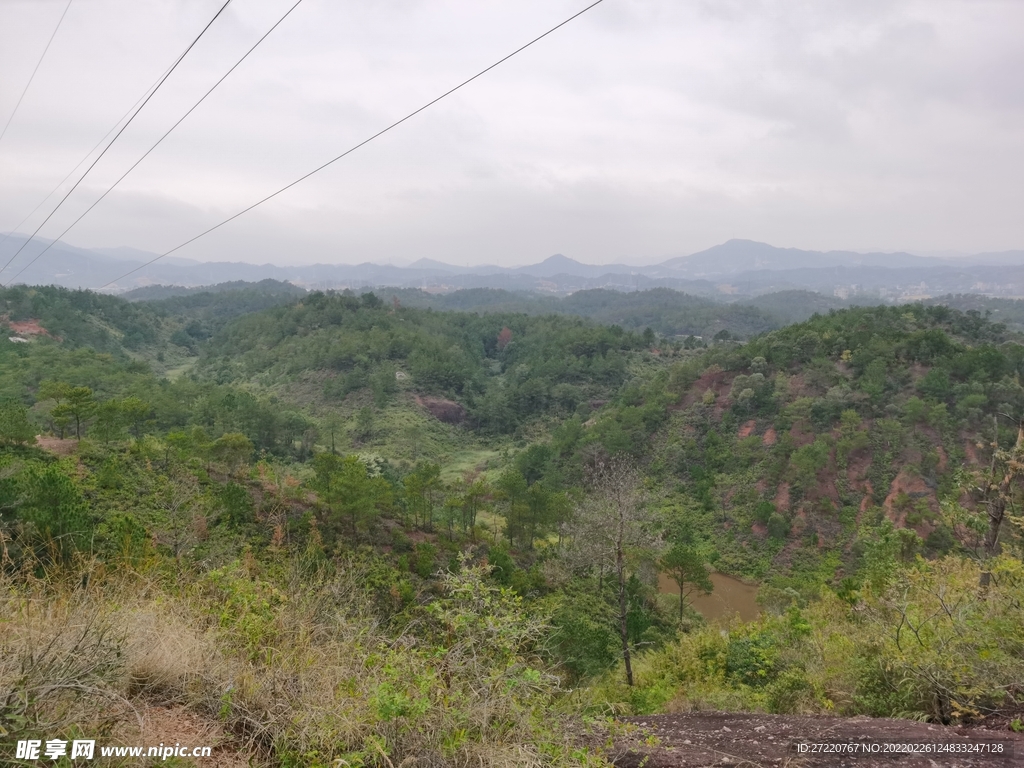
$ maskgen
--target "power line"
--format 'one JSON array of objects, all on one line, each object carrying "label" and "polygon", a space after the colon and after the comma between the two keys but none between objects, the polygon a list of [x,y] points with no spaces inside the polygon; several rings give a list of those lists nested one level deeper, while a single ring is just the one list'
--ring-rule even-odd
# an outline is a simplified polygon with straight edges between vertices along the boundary
[{"label": "power line", "polygon": [[3,129],[0,133],[0,140],[1,142],[7,130],[18,110],[35,77],[37,72],[45,57],[47,52],[63,21],[73,1],[69,0],[59,20],[31,74],[29,79]]},{"label": "power line", "polygon": [[153,96],[185,57],[228,6],[232,0],[226,0],[217,12],[185,50],[176,60],[142,103],[86,170],[32,234],[12,256],[0,270],[1,274],[35,237],[41,229],[81,183]]},{"label": "power line", "polygon": [[101,290],[147,267],[223,226],[284,192],[323,170],[437,103],[533,45],[603,2],[603,0],[597,0],[589,5],[474,75],[388,126],[355,145],[339,155],[274,192],[191,238],[100,287]]},{"label": "power line", "polygon": [[11,283],[55,245],[115,188],[152,152],[239,66],[299,5],[304,0],[297,0],[279,20],[261,37],[248,50],[192,107],[179,119],[131,166],[97,199],[55,239],[42,250],[17,273],[8,281]]},{"label": "power line", "polygon": [[[45,202],[63,186],[67,181],[89,158],[100,146],[121,124],[130,114],[146,97],[150,92],[156,88],[162,74],[134,104],[119,119],[115,124],[87,153],[57,185],[43,198],[37,206],[0,240],[0,246],[40,209]],[[165,70],[165,74],[170,70]]]}]

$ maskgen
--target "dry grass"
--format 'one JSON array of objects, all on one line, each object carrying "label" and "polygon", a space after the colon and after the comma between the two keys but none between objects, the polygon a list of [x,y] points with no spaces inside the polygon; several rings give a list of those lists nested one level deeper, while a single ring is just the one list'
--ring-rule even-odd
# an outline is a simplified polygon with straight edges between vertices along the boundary
[{"label": "dry grass", "polygon": [[388,635],[374,620],[361,586],[367,576],[356,567],[265,580],[250,562],[182,581],[132,575],[89,579],[0,581],[0,721],[6,740],[76,732],[128,744],[176,740],[219,745],[224,763],[291,766],[522,766],[603,764],[576,751],[542,709],[551,702],[551,683],[529,671],[506,635],[497,638],[513,650],[506,656],[489,656],[488,646],[496,627],[506,633],[511,622],[473,615],[461,625],[461,614],[446,617],[451,643],[443,650],[420,637]]}]

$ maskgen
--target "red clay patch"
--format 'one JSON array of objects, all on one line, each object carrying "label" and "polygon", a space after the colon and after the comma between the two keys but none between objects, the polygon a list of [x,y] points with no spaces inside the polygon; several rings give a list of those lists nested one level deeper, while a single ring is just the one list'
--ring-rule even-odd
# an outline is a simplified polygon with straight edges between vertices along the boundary
[{"label": "red clay patch", "polygon": [[[883,503],[883,507],[888,518],[896,525],[905,526],[906,522],[907,511],[895,509],[894,505],[897,497],[902,493],[907,495],[915,502],[923,498],[927,500],[930,508],[935,509],[937,504],[934,500],[934,494],[927,486],[921,477],[907,473],[902,469],[892,483],[889,493]],[[919,529],[923,526],[915,526]]]},{"label": "red clay patch", "polygon": [[971,440],[967,440],[964,447],[965,451],[966,463],[972,465],[976,465],[980,463],[975,444]]},{"label": "red clay patch", "polygon": [[805,425],[797,423],[789,430],[794,442],[795,447],[803,447],[814,442],[816,438],[813,429],[805,431],[804,429]]},{"label": "red clay patch", "polygon": [[756,426],[756,420],[750,420],[741,426],[738,433],[738,438],[743,439],[752,435]]},{"label": "red clay patch", "polygon": [[867,482],[866,480],[867,472],[870,466],[872,458],[869,450],[862,450],[854,453],[850,454],[847,460],[847,478],[851,488],[855,489],[864,487]]},{"label": "red clay patch", "polygon": [[708,389],[712,390],[716,396],[716,403],[720,403],[730,390],[732,379],[728,373],[717,366],[711,366],[692,386],[683,399],[683,407],[688,407],[701,400]]},{"label": "red clay patch", "polygon": [[777,435],[776,431],[773,427],[769,427],[764,434],[762,440],[762,444],[765,446],[771,446],[775,444],[777,440]]},{"label": "red clay patch", "polygon": [[445,423],[454,424],[459,424],[465,421],[466,415],[465,409],[459,403],[438,397],[416,395],[415,399],[418,405],[422,406],[435,418]]},{"label": "red clay patch", "polygon": [[37,320],[31,319],[20,321],[12,321],[8,320],[6,315],[2,315],[0,320],[6,321],[12,331],[21,336],[33,336],[40,335],[49,336],[50,334],[41,326]]}]

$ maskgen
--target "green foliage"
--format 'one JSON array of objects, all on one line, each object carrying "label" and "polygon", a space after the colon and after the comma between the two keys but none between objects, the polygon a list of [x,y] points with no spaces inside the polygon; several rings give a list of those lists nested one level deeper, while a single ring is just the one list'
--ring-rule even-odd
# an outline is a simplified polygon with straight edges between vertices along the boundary
[{"label": "green foliage", "polygon": [[[399,390],[394,377],[401,373],[418,391],[462,399],[476,427],[487,433],[507,433],[529,419],[548,412],[571,409],[588,396],[606,396],[628,376],[624,353],[642,347],[642,338],[618,330],[593,327],[581,321],[516,315],[473,316],[408,309],[386,309],[377,302],[360,300],[350,296],[312,293],[302,303],[236,319],[208,341],[200,366],[204,374],[220,380],[260,377],[287,378],[301,371],[323,371],[331,373],[324,391],[339,399],[369,387],[379,408]],[[513,338],[499,349],[498,338],[507,327]]]},{"label": "green foliage", "polygon": [[[424,755],[430,761],[475,764],[483,746],[528,742],[564,756],[545,728],[558,695],[553,671],[574,686],[597,680],[594,696],[644,713],[671,706],[745,707],[779,712],[818,711],[925,714],[937,720],[964,720],[1005,704],[1009,681],[1021,679],[1019,535],[1008,521],[990,592],[967,589],[978,567],[960,560],[968,532],[984,532],[975,497],[956,496],[955,467],[988,464],[991,444],[1012,445],[1015,430],[992,427],[992,415],[1024,413],[1024,351],[1004,327],[939,307],[861,308],[836,312],[738,344],[766,316],[750,309],[681,307],[679,295],[582,293],[516,314],[498,302],[486,316],[386,305],[375,294],[193,294],[123,309],[118,301],[28,290],[0,296],[20,318],[83,322],[87,329],[0,346],[0,534],[15,567],[59,575],[88,554],[98,571],[137,573],[150,585],[177,584],[210,615],[196,618],[197,637],[217,644],[218,671],[203,671],[221,698],[202,705],[239,727],[296,680],[333,708],[329,715],[264,722],[283,764],[379,763]],[[685,609],[685,594],[710,590],[708,563],[763,582],[763,616],[753,624],[707,627]],[[595,470],[627,458],[641,467],[624,487],[580,490]],[[177,363],[193,355],[195,367],[168,380],[143,361],[158,353]],[[43,445],[74,456],[61,461],[28,444],[37,432],[85,439]],[[621,320],[610,328],[549,313],[547,305]],[[722,341],[708,347],[658,337],[675,326]],[[615,662],[636,653],[633,691],[619,689]],[[681,601],[654,593],[656,570],[677,580]],[[958,499],[961,517],[937,513],[936,495]],[[487,568],[459,554],[490,541]],[[235,668],[248,670],[244,680],[218,678]],[[313,669],[331,679],[318,688],[310,681]],[[488,298],[452,294],[451,304]]]},{"label": "green foliage", "polygon": [[220,488],[217,495],[217,504],[222,513],[222,520],[231,526],[240,527],[252,522],[254,518],[253,502],[249,493],[244,487],[235,482],[230,482]]},{"label": "green foliage", "polygon": [[64,344],[72,348],[90,348],[94,350],[124,356],[127,350],[137,350],[158,340],[160,336],[160,321],[152,312],[118,298],[83,290],[70,290],[51,286],[45,287],[14,286],[0,289],[0,314],[12,321],[36,320],[52,337],[60,338]]},{"label": "green foliage", "polygon": [[612,628],[613,618],[612,610],[607,601],[592,593],[581,591],[556,595],[550,598],[552,631],[548,646],[552,658],[569,676],[574,683],[582,682],[601,674],[613,666],[619,656],[619,640]]},{"label": "green foliage", "polygon": [[21,501],[17,508],[16,518],[25,525],[17,538],[23,550],[34,552],[38,559],[50,562],[68,562],[76,551],[87,545],[93,525],[83,495],[72,478],[57,462],[44,465],[32,464],[22,472],[19,478]]},{"label": "green foliage", "polygon": [[214,441],[210,446],[210,454],[212,458],[225,464],[233,472],[237,470],[239,466],[249,460],[254,448],[253,443],[244,435],[240,433],[226,433]]},{"label": "green foliage", "polygon": [[36,441],[35,435],[36,430],[28,417],[28,411],[21,403],[11,400],[0,402],[0,444],[4,443],[17,445],[32,444]]},{"label": "green foliage", "polygon": [[701,297],[666,288],[653,289],[625,292],[606,289],[581,290],[562,298],[492,289],[468,289],[446,294],[429,294],[414,290],[398,291],[402,304],[406,306],[485,313],[523,313],[531,315],[563,314],[580,316],[605,325],[615,325],[632,331],[646,331],[666,337],[690,336],[692,349],[697,336],[709,338],[724,329],[737,338],[745,338],[793,321],[786,318],[796,315],[795,319],[804,320],[812,313],[803,309],[811,304],[805,297],[815,296],[820,308],[839,306],[828,298],[805,292],[797,292],[803,300],[793,305],[788,304],[793,297],[784,293],[772,294],[741,303],[725,304],[712,298]]},{"label": "green foliage", "polygon": [[327,507],[329,523],[338,526],[343,520],[347,522],[351,536],[356,539],[391,501],[390,486],[384,478],[371,475],[366,464],[357,456],[352,455],[341,457],[334,454],[320,453],[314,457],[313,464],[316,475],[314,485]]},{"label": "green foliage", "polygon": [[683,619],[686,596],[694,592],[711,593],[713,586],[708,572],[706,559],[703,552],[691,543],[677,542],[660,558],[659,565],[675,582],[679,590],[679,621]]}]

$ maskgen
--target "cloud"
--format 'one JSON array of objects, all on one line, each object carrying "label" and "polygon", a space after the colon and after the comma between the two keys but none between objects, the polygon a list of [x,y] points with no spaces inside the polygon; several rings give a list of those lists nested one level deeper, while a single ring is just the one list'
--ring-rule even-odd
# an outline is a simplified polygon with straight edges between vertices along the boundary
[{"label": "cloud", "polygon": [[[995,250],[1022,246],[1020,174],[1024,156],[1024,53],[1014,32],[1024,27],[1024,5],[1016,2],[866,1],[673,3],[666,0],[608,0],[495,71],[310,180],[180,253],[188,257],[306,262],[318,260],[408,262],[425,255],[461,263],[527,263],[559,251],[587,262],[652,261],[741,236],[797,247]],[[68,237],[73,244],[166,249],[285,184],[402,116],[583,6],[566,0],[477,3],[453,0],[344,4],[307,0],[186,122]],[[166,68],[217,7],[207,0],[149,0],[135,5],[96,0],[74,5],[0,151],[0,231],[14,226]],[[282,14],[292,0],[254,0],[233,5],[111,151],[53,228],[94,199]],[[7,0],[0,36],[0,116],[12,105],[60,11],[60,3]]]}]

